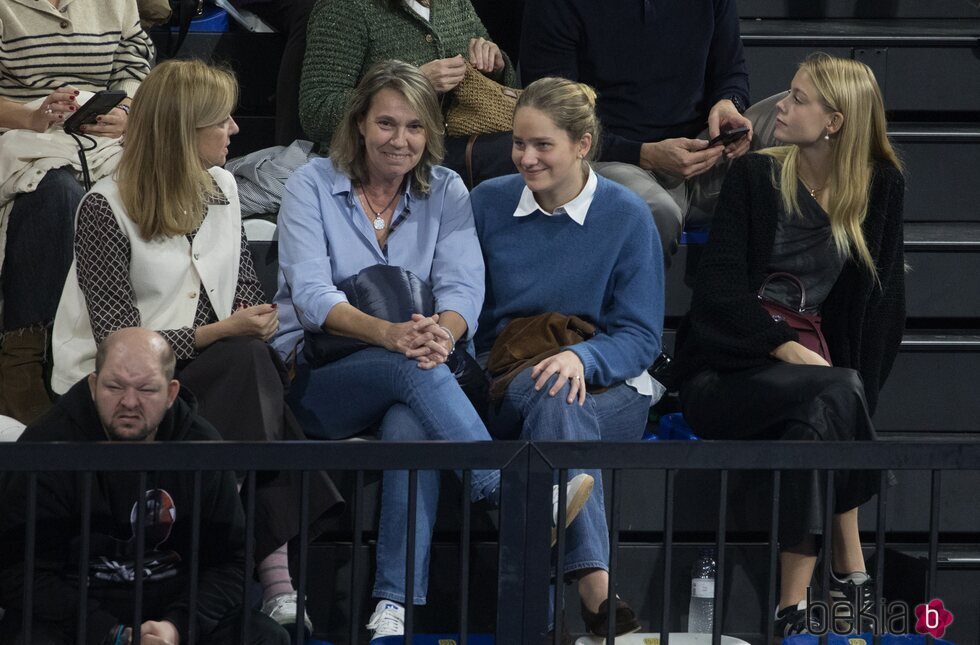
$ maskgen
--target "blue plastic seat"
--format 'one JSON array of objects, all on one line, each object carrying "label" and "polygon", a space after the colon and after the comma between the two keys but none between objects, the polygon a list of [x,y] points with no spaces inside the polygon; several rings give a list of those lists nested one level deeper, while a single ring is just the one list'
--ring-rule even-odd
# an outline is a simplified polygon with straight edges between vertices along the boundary
[{"label": "blue plastic seat", "polygon": [[643,436],[642,440],[699,440],[685,420],[682,413],[668,413],[660,417],[656,433],[649,432]]}]

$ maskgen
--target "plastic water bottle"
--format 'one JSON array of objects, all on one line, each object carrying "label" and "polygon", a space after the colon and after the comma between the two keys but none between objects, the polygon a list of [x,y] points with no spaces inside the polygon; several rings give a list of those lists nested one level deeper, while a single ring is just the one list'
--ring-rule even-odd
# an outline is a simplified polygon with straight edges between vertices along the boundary
[{"label": "plastic water bottle", "polygon": [[692,568],[691,599],[690,597],[688,628],[688,633],[712,633],[714,609],[714,592],[716,569],[716,563],[711,549],[703,549],[698,560],[694,564]]}]

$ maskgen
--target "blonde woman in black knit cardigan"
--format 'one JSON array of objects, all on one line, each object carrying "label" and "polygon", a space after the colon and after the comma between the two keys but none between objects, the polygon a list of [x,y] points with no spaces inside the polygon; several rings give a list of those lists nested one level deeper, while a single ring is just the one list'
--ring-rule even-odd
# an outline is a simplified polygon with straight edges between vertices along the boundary
[{"label": "blonde woman in black knit cardigan", "polygon": [[[708,244],[701,261],[690,312],[679,330],[677,358],[684,415],[697,434],[708,439],[874,440],[871,416],[900,344],[905,316],[902,218],[904,183],[900,163],[887,138],[882,96],[871,70],[861,63],[818,54],[808,57],[792,80],[790,94],[779,103],[775,135],[784,145],[735,161],[722,190]],[[814,570],[822,528],[825,485],[815,473],[786,473],[782,485],[779,529],[781,582],[775,629],[777,638],[807,631],[806,592]],[[866,605],[874,596],[865,566],[858,529],[857,508],[877,493],[877,475],[869,472],[836,472],[832,535],[821,542],[832,559],[831,597],[840,601],[858,591]],[[822,315],[830,361],[802,345],[797,332],[763,308],[757,295],[768,275],[781,272],[793,274],[805,287],[807,308]],[[766,286],[765,297],[795,308],[801,298],[795,283],[778,279]]]}]

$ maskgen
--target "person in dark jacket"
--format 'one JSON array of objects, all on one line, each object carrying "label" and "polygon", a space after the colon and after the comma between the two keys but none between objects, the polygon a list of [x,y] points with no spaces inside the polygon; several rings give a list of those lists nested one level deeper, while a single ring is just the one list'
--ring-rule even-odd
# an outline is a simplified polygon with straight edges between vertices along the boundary
[{"label": "person in dark jacket", "polygon": [[[188,593],[192,537],[193,473],[149,472],[145,492],[138,492],[139,472],[95,472],[92,495],[85,639],[76,638],[79,596],[78,580],[83,486],[81,473],[40,472],[37,476],[36,540],[31,645],[87,644],[108,645],[131,642],[136,532],[145,534],[142,622],[138,627],[144,645],[176,644],[187,640],[189,626],[194,620],[199,641],[215,644],[238,642],[242,612],[245,522],[233,472],[202,473],[197,613],[190,616]],[[59,441],[220,441],[216,430],[196,413],[195,398],[174,379],[175,357],[168,343],[158,333],[137,327],[114,332],[100,345],[95,372],[73,386],[48,413],[25,430],[20,442]],[[0,625],[0,643],[24,643],[22,616],[25,571],[23,562],[28,474],[8,472],[0,482],[0,602],[7,610]],[[250,644],[288,644],[287,632],[268,616],[254,610],[250,617]],[[145,505],[145,524],[137,526],[138,504]]]},{"label": "person in dark jacket", "polygon": [[[647,203],[659,233],[665,261],[668,265],[684,227],[705,226],[710,220],[729,161],[751,149],[772,146],[773,109],[778,97],[770,97],[750,106],[748,72],[741,42],[736,0],[692,0],[667,2],[646,0],[527,0],[522,29],[520,69],[522,82],[527,84],[546,76],[559,76],[592,85],[598,93],[597,111],[605,132],[599,147],[596,172],[633,190]],[[747,127],[748,135],[725,145],[710,146],[708,142],[724,130]]]},{"label": "person in dark jacket", "polygon": [[[872,71],[861,63],[816,53],[800,65],[788,96],[779,102],[775,134],[785,145],[734,162],[722,191],[709,241],[700,263],[690,312],[678,331],[677,365],[683,413],[697,434],[708,439],[874,440],[871,417],[900,345],[905,318],[902,216],[904,184],[900,163],[887,138],[883,102]],[[825,484],[808,472],[785,477],[780,508],[781,586],[776,625],[777,638],[806,631],[805,598],[817,556],[817,536],[822,532]],[[857,509],[877,492],[877,475],[870,472],[836,472],[833,535],[822,543],[832,550],[831,598],[835,600],[853,599],[856,587],[864,600],[874,598],[860,546]],[[795,276],[804,288],[807,311],[821,314],[829,357],[801,345],[799,333],[764,308],[757,295],[769,275],[782,272]],[[765,287],[764,296],[794,309],[803,303],[797,285],[780,279]]]}]

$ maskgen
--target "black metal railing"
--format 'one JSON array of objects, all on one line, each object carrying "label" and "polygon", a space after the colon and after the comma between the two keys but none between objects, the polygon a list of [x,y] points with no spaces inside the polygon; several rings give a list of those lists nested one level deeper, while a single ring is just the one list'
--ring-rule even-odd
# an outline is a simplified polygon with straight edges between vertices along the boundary
[{"label": "black metal railing", "polygon": [[[824,535],[830,535],[835,471],[880,471],[875,536],[875,553],[884,555],[886,540],[887,471],[925,470],[931,473],[926,599],[935,596],[938,555],[942,472],[953,470],[980,470],[980,442],[935,443],[931,442],[680,442],[640,447],[630,444],[541,442],[530,445],[535,455],[530,461],[531,472],[557,473],[562,484],[569,469],[612,469],[611,488],[612,508],[609,519],[610,547],[609,597],[614,599],[617,579],[616,554],[620,521],[616,492],[618,475],[625,470],[665,470],[663,602],[660,619],[662,630],[660,643],[669,645],[670,589],[673,542],[674,478],[682,470],[717,470],[720,475],[716,531],[717,557],[712,644],[719,645],[723,628],[728,495],[728,475],[730,471],[771,471],[767,607],[776,607],[776,593],[780,483],[782,470],[816,470],[826,473]],[[540,564],[547,561],[540,530],[535,527],[539,538],[530,540],[526,556],[530,565],[527,593],[544,595],[550,570]],[[563,586],[555,585],[555,644],[559,643]],[[881,606],[884,556],[875,558],[876,607]],[[831,558],[822,558],[821,589],[828,589],[831,570]],[[534,487],[529,490],[529,505],[541,512],[545,501]],[[774,616],[771,610],[765,614],[764,639],[773,634]],[[607,640],[612,643],[615,605],[610,601]],[[563,522],[559,520],[559,546],[564,532]],[[539,633],[541,622],[527,634]]]},{"label": "black metal railing", "polygon": [[[501,470],[498,557],[496,643],[541,643],[551,627],[550,599],[555,600],[554,629],[556,644],[561,633],[564,586],[558,583],[549,599],[553,571],[562,571],[565,556],[564,499],[568,470],[601,469],[612,472],[605,484],[611,504],[607,514],[610,540],[609,597],[617,588],[621,517],[621,474],[627,470],[664,471],[663,544],[664,562],[661,615],[644,617],[663,626],[661,642],[669,644],[676,474],[688,470],[719,472],[719,500],[716,525],[717,565],[713,643],[718,644],[723,628],[729,472],[737,471],[770,471],[770,498],[768,607],[776,606],[777,533],[781,470],[825,470],[828,494],[833,492],[834,471],[871,470],[882,472],[922,470],[931,472],[927,598],[936,590],[942,472],[957,470],[980,470],[980,442],[877,442],[873,443],[789,442],[702,442],[575,443],[482,442],[478,443],[311,442],[253,443],[216,442],[136,444],[100,443],[74,444],[38,443],[0,445],[0,472],[29,472],[24,553],[23,627],[30,641],[34,587],[37,475],[46,472],[83,472],[79,580],[87,579],[93,472],[140,472],[140,495],[145,488],[147,473],[169,471],[194,473],[193,536],[189,594],[190,616],[196,614],[202,471],[246,471],[244,483],[247,532],[243,600],[246,607],[251,599],[256,472],[283,470],[302,471],[301,517],[308,517],[310,472],[322,470],[356,472],[351,504],[353,516],[348,642],[359,643],[362,606],[365,471],[409,470],[406,575],[406,599],[413,598],[416,491],[418,470],[462,470],[458,625],[461,643],[466,644],[469,622],[470,550],[471,534],[470,471],[477,469]],[[305,522],[299,523],[298,615],[302,617],[308,580],[309,550]],[[137,530],[133,625],[141,624],[142,567],[145,548],[142,530]],[[876,553],[885,553],[887,491],[877,499]],[[559,481],[559,528],[554,559],[550,545],[551,489]],[[84,643],[86,590],[80,584],[78,632]],[[415,630],[412,603],[406,603],[406,643]],[[825,534],[829,534],[833,494],[826,495]],[[830,574],[830,559],[824,558],[820,573],[826,590]],[[240,641],[246,642],[250,628],[246,611]],[[201,642],[192,619],[188,643]],[[771,610],[766,617],[763,634],[773,634]],[[876,579],[883,579],[883,557],[876,558]],[[144,504],[138,504],[138,527],[146,520]],[[610,641],[616,604],[610,602]],[[301,619],[294,640],[304,643]],[[877,585],[877,601],[881,602],[881,585]]]}]

